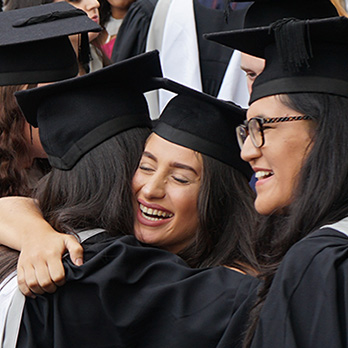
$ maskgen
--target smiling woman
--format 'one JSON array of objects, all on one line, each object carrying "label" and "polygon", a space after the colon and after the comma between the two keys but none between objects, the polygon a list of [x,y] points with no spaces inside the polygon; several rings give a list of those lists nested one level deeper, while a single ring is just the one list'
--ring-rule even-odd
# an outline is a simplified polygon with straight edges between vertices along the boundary
[{"label": "smiling woman", "polygon": [[[224,265],[238,269],[246,273],[255,274],[257,267],[252,245],[257,217],[253,207],[254,194],[248,183],[252,171],[249,165],[239,157],[240,150],[233,130],[245,117],[245,111],[235,105],[195,91],[163,78],[157,86],[175,91],[180,94],[169,102],[153,132],[146,142],[145,150],[133,178],[134,234],[139,241],[179,254],[192,267],[203,267]],[[24,253],[30,255],[32,249],[38,251],[41,245],[40,259],[28,256],[20,267],[21,290],[27,295],[55,289],[55,284],[61,282],[64,275],[60,259],[56,255],[66,250],[61,248],[61,243],[55,247],[55,242],[49,243],[52,250],[45,260],[47,245],[34,238],[34,245]],[[42,263],[45,269],[47,264],[54,264],[49,267],[60,271],[53,275],[48,272],[32,273],[33,269],[43,267],[33,265]],[[37,233],[31,233],[20,239],[30,239]],[[72,255],[72,259],[81,258],[81,253]],[[123,233],[128,234],[133,232],[125,228]]]},{"label": "smiling woman", "polygon": [[[130,173],[131,167],[143,138],[131,128],[145,126],[149,123],[144,95],[136,87],[146,82],[144,77],[130,86],[120,77],[139,76],[146,65],[145,74],[158,74],[158,55],[149,53],[82,77],[16,94],[17,99],[28,121],[40,127],[40,138],[54,169],[38,186],[35,197],[46,220],[57,229],[77,234],[79,238],[87,237],[84,264],[77,267],[67,260],[63,261],[67,277],[67,285],[58,288],[56,293],[25,300],[17,347],[59,346],[64,347],[133,347],[164,348],[168,342],[174,347],[201,347],[208,348],[240,346],[251,301],[259,281],[246,273],[254,271],[254,259],[251,246],[252,224],[255,219],[252,191],[247,182],[252,169],[240,159],[234,128],[245,118],[244,109],[173,83],[182,92],[168,104],[148,141],[133,181],[133,189],[136,195],[132,204]],[[35,276],[44,274],[50,281],[56,269],[39,253],[44,262],[36,268],[31,261],[23,262],[28,293],[47,286],[48,282],[33,286]],[[75,238],[62,233],[33,231],[25,238],[23,253],[33,235],[37,238],[31,246],[53,250],[52,234],[61,241],[71,241]],[[145,246],[132,236],[119,236],[129,233],[127,222],[133,226],[133,207],[138,211],[136,223],[145,239],[155,236],[151,241],[156,247]],[[177,256],[160,248],[186,254],[189,263],[233,266],[193,269]],[[53,256],[60,262],[61,242]],[[225,180],[216,180],[215,171],[222,172]],[[167,80],[158,78],[159,86],[167,87]],[[59,280],[55,277],[55,283],[48,290],[53,293]],[[119,82],[113,83],[116,74]]]},{"label": "smiling woman", "polygon": [[265,69],[254,81],[246,123],[239,128],[243,158],[251,164],[259,179],[256,186],[257,196],[255,203],[256,210],[266,216],[260,230],[260,239],[258,245],[265,251],[259,254],[259,260],[263,263],[261,275],[265,279],[252,313],[246,340],[245,347],[280,347],[284,348],[337,347],[347,347],[347,330],[348,310],[347,306],[348,242],[348,165],[346,159],[348,146],[347,127],[348,89],[347,50],[348,19],[344,17],[302,21],[288,18],[278,21],[267,27],[227,33],[225,37],[231,46],[244,52],[266,59]]},{"label": "smiling woman", "polygon": [[[285,97],[275,96],[269,96],[256,101],[251,106],[248,111],[247,116],[249,124],[249,132],[250,136],[246,138],[242,148],[241,156],[245,161],[249,162],[255,172],[258,180],[255,185],[257,196],[255,202],[255,208],[260,214],[267,215],[280,211],[292,201],[293,191],[297,178],[306,155],[310,149],[310,146],[314,133],[312,132],[313,122],[307,119],[308,117],[304,115],[299,115],[297,111],[292,109],[284,103]],[[264,120],[278,121],[276,122],[264,123],[254,127],[256,133],[255,137],[250,130],[250,124],[257,116]],[[255,145],[255,139],[257,136],[258,140]]]},{"label": "smiling woman", "polygon": [[244,121],[245,111],[231,103],[224,102],[164,79],[160,86],[179,94],[170,101],[162,113],[152,135],[148,138],[143,155],[133,179],[133,189],[135,196],[135,220],[134,231],[136,238],[145,243],[157,246],[182,256],[191,266],[198,267],[225,265],[241,268],[244,272],[251,272],[255,266],[252,248],[252,240],[257,217],[252,207],[254,194],[248,184],[252,169],[239,156],[239,147],[233,130],[239,121]]},{"label": "smiling woman", "polygon": [[153,133],[147,141],[143,155],[138,168],[133,178],[133,188],[137,202],[136,206],[137,212],[134,228],[134,233],[137,239],[146,243],[161,247],[174,253],[178,253],[189,243],[193,241],[198,227],[198,219],[197,204],[203,167],[201,155],[196,153],[192,150],[172,143]]}]

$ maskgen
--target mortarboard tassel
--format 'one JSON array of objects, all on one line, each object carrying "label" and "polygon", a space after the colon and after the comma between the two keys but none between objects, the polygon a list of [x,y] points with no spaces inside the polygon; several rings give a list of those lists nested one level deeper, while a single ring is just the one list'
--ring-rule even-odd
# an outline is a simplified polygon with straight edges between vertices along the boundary
[{"label": "mortarboard tassel", "polygon": [[288,18],[286,19],[282,19],[277,21],[271,25],[270,30],[274,32],[277,49],[282,61],[284,68],[291,72],[298,72],[304,66],[309,67],[309,59],[313,57],[310,39],[308,21],[302,21],[292,18]]},{"label": "mortarboard tassel", "polygon": [[230,4],[233,1],[231,0],[225,0],[224,13],[224,19],[227,24],[228,22],[231,9]]}]

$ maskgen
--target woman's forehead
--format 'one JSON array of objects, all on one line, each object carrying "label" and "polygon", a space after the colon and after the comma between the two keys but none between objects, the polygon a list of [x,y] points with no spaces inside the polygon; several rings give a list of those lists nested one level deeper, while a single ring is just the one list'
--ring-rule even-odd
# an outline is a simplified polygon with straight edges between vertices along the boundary
[{"label": "woman's forehead", "polygon": [[272,95],[259,99],[251,104],[247,112],[247,119],[254,117],[264,117],[262,118],[285,116],[293,114],[296,111],[287,106],[283,101],[284,95]]}]

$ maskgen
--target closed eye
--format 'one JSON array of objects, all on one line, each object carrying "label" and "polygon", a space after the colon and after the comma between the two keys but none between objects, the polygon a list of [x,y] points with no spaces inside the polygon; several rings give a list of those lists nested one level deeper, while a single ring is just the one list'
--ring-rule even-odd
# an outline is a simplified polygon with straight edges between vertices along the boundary
[{"label": "closed eye", "polygon": [[190,182],[188,180],[176,177],[173,176],[173,179],[178,182],[184,184],[186,184]]},{"label": "closed eye", "polygon": [[154,169],[149,167],[143,166],[145,165],[140,165],[139,168],[140,169],[144,171],[150,172],[155,170]]}]

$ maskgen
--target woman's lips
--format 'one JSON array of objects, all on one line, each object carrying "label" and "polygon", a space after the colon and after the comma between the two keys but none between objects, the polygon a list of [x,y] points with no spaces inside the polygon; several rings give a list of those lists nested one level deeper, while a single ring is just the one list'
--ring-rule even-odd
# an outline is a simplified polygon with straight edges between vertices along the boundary
[{"label": "woman's lips", "polygon": [[99,16],[96,15],[90,18],[90,19],[94,21],[95,23],[99,24]]},{"label": "woman's lips", "polygon": [[139,207],[137,213],[137,218],[138,222],[142,224],[147,226],[154,227],[160,226],[169,222],[172,220],[173,215],[170,217],[161,217],[157,215],[151,215],[144,212]]},{"label": "woman's lips", "polygon": [[156,204],[151,204],[144,201],[138,198],[138,203],[137,218],[140,223],[144,225],[151,226],[158,226],[166,223],[172,220],[174,214],[160,205]]}]

